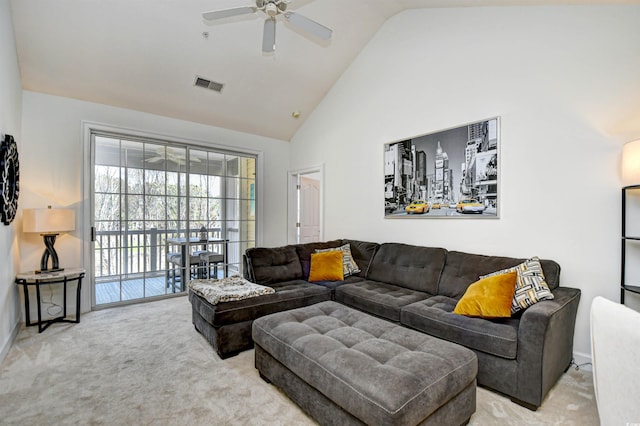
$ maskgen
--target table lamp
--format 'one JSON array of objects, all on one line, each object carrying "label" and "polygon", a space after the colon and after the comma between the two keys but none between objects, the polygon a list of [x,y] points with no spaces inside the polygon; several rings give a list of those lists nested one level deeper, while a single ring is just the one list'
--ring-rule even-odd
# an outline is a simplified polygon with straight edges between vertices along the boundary
[{"label": "table lamp", "polygon": [[[37,273],[46,273],[60,271],[64,270],[59,265],[58,256],[54,248],[54,244],[57,236],[62,232],[66,232],[75,230],[75,212],[71,209],[53,209],[49,206],[45,209],[24,209],[23,214],[23,232],[40,233],[43,237],[46,248],[41,258],[40,269],[35,271]],[[51,258],[51,268],[47,268],[49,258]]]},{"label": "table lamp", "polygon": [[623,147],[622,162],[622,180],[623,186],[638,185],[640,184],[640,140],[636,140],[625,144]]}]

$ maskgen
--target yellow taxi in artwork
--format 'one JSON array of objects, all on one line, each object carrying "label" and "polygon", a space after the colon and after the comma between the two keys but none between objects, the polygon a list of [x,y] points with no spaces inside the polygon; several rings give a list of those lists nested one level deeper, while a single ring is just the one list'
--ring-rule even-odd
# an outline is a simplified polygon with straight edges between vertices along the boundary
[{"label": "yellow taxi in artwork", "polygon": [[408,214],[413,214],[418,213],[423,214],[429,212],[429,205],[426,201],[422,200],[414,200],[413,202],[408,205],[405,209],[405,210]]},{"label": "yellow taxi in artwork", "polygon": [[459,201],[455,210],[459,213],[474,213],[481,214],[485,211],[485,206],[477,200],[473,199],[464,199]]}]

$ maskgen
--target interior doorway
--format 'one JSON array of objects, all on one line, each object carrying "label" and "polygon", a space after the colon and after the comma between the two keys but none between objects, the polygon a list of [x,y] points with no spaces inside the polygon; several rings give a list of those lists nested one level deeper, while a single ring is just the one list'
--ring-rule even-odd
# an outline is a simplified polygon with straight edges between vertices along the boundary
[{"label": "interior doorway", "polygon": [[288,244],[294,244],[321,241],[324,239],[323,225],[323,166],[317,166],[312,168],[289,172],[288,235]]}]

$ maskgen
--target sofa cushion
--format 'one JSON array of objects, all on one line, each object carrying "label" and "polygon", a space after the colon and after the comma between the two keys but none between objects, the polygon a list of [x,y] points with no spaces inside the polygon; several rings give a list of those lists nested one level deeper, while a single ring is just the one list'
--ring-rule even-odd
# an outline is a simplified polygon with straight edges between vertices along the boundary
[{"label": "sofa cushion", "polygon": [[[478,280],[480,276],[487,275],[494,272],[516,266],[526,260],[526,259],[482,255],[453,251],[449,251],[446,256],[446,261],[441,275],[436,294],[450,297],[458,299],[463,295],[470,284]],[[540,260],[545,275],[547,284],[551,290],[555,289],[559,284],[560,266],[555,262],[551,260]]]},{"label": "sofa cushion", "polygon": [[311,254],[311,258],[310,271],[308,280],[311,282],[320,281],[340,281],[344,279],[343,268],[343,261],[344,257],[342,251],[330,251],[326,252],[320,252]]},{"label": "sofa cushion", "polygon": [[250,276],[256,283],[269,286],[270,284],[303,278],[302,268],[298,258],[294,245],[274,248],[265,248],[261,247],[248,249],[245,253],[252,272]]},{"label": "sofa cushion", "polygon": [[[421,247],[397,243],[385,243],[380,246],[373,258],[367,274],[367,279],[399,286],[418,291],[426,292],[432,295],[437,294],[438,284],[441,272],[444,266],[447,250],[440,248]],[[477,276],[474,280],[468,282],[468,284],[477,280]]]},{"label": "sofa cushion", "polygon": [[346,240],[342,240],[342,244],[349,244],[351,249],[352,256],[361,271],[356,274],[361,277],[366,277],[367,272],[372,259],[374,256],[380,245],[374,242],[369,242],[344,239]]},{"label": "sofa cushion", "polygon": [[215,327],[252,320],[264,315],[309,305],[324,301],[331,300],[331,290],[323,286],[312,284],[302,280],[294,280],[271,285],[276,292],[272,294],[255,297],[243,300],[219,303],[214,306],[190,290],[189,298],[194,308],[205,321]]},{"label": "sofa cushion", "polygon": [[345,278],[341,281],[330,281],[326,280],[314,282],[312,284],[324,286],[334,291],[338,287],[344,284],[360,282],[365,281],[365,279],[356,275],[353,275]]},{"label": "sofa cushion", "polygon": [[515,288],[517,272],[513,271],[503,274],[495,275],[484,278],[470,285],[465,293],[456,305],[453,312],[462,315],[476,317],[489,318],[510,317]]},{"label": "sofa cushion", "polygon": [[335,300],[358,309],[396,322],[400,322],[400,309],[405,306],[428,297],[430,297],[425,293],[401,287],[369,280],[359,282],[346,284],[340,286],[335,289]]},{"label": "sofa cushion", "polygon": [[444,296],[435,296],[401,308],[401,324],[426,333],[433,336],[459,344],[469,348],[508,359],[515,359],[517,354],[517,332],[520,318],[509,318],[493,320],[463,316],[452,313],[458,300]]}]

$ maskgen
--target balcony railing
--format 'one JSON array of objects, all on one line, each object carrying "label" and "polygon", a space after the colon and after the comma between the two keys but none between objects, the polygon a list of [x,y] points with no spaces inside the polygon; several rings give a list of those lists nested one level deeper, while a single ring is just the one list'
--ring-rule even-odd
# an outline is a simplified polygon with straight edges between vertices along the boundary
[{"label": "balcony railing", "polygon": [[[186,230],[160,230],[152,228],[145,230],[110,231],[97,231],[94,248],[95,276],[98,281],[111,280],[118,276],[131,277],[140,276],[145,273],[152,275],[163,273],[168,269],[166,258],[168,247],[166,242],[167,238],[183,237],[188,234]],[[241,257],[240,244],[229,244],[227,256],[227,264],[232,265],[231,269],[239,270],[239,261]],[[239,228],[226,228],[227,239],[231,242],[239,242]],[[217,237],[221,236],[221,229],[208,229],[210,235]]]}]

